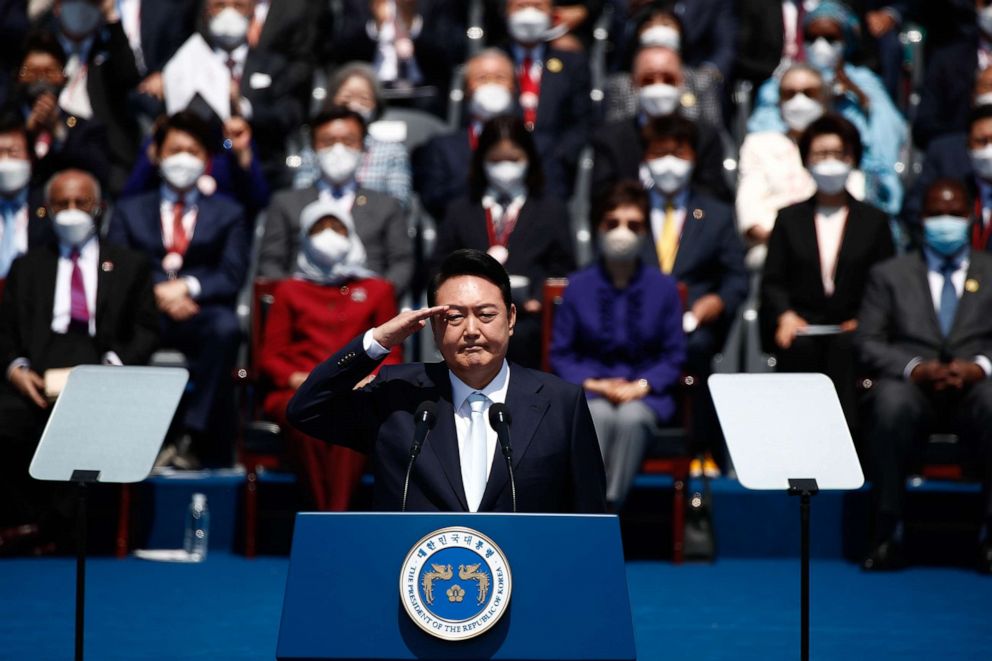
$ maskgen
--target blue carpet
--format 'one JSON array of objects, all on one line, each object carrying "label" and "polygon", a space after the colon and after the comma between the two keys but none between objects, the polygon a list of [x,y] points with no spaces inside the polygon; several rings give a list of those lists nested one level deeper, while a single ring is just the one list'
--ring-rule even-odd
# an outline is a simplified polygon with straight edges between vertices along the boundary
[{"label": "blue carpet", "polygon": [[[87,658],[96,660],[135,659],[273,659],[287,568],[285,557],[251,560],[215,552],[202,565],[174,565],[96,557],[88,562]],[[812,564],[812,657],[825,660],[892,659],[988,660],[992,655],[992,580],[962,569],[920,568],[889,575],[867,575],[849,563],[818,559]],[[798,657],[799,631],[798,560],[725,560],[711,566],[640,562],[628,563],[628,576],[639,656],[644,661],[675,659],[791,660]],[[0,660],[71,659],[73,644],[74,562],[70,559],[0,560]]]}]

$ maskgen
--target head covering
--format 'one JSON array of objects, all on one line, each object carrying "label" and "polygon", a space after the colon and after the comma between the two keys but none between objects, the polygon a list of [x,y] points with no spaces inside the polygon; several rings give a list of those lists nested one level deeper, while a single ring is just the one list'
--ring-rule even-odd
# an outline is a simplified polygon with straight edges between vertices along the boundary
[{"label": "head covering", "polygon": [[[308,205],[302,210],[300,218],[301,243],[297,261],[296,277],[323,284],[337,284],[351,279],[373,277],[375,273],[365,267],[366,253],[364,246],[355,229],[353,217],[348,209],[338,202],[319,200]],[[349,251],[343,260],[329,270],[311,257],[311,245],[309,231],[318,221],[327,217],[334,217],[343,223],[348,231]]]},{"label": "head covering", "polygon": [[835,21],[841,28],[845,45],[845,60],[856,49],[860,40],[860,26],[857,16],[846,6],[835,0],[823,0],[816,7],[805,14],[803,21],[803,28],[808,27],[811,22],[821,18],[825,18]]}]

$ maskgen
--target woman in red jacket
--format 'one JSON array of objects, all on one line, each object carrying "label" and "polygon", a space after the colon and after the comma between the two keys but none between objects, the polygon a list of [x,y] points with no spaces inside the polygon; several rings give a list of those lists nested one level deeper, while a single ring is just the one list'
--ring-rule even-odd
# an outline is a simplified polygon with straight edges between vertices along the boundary
[{"label": "woman in red jacket", "polygon": [[[286,407],[293,394],[317,364],[369,328],[391,319],[397,313],[392,285],[365,267],[365,249],[355,230],[350,211],[335,202],[319,200],[304,208],[301,214],[301,242],[295,277],[278,283],[266,324],[259,369],[272,385],[262,405],[265,415],[280,425],[312,500],[313,509],[324,511],[345,511],[364,469],[365,456],[343,447],[330,445],[299,432],[286,422]],[[399,363],[402,359],[401,347],[396,346],[383,364]]]}]

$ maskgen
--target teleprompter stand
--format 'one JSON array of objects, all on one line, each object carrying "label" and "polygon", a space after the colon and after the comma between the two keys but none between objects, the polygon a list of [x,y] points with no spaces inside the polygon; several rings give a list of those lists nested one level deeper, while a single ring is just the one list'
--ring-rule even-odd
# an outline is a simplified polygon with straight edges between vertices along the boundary
[{"label": "teleprompter stand", "polygon": [[75,660],[82,661],[84,654],[84,628],[88,485],[94,483],[126,483],[139,482],[147,477],[166,434],[188,378],[185,369],[99,366],[80,366],[73,369],[54,407],[30,466],[30,476],[39,480],[67,482],[76,484],[76,561]]},{"label": "teleprompter stand", "polygon": [[716,409],[739,480],[744,487],[757,490],[784,490],[800,498],[801,546],[801,660],[808,661],[810,650],[809,618],[810,514],[811,497],[822,489],[851,490],[862,487],[864,479],[851,436],[832,382],[824,374],[718,374],[710,377],[709,384]]}]

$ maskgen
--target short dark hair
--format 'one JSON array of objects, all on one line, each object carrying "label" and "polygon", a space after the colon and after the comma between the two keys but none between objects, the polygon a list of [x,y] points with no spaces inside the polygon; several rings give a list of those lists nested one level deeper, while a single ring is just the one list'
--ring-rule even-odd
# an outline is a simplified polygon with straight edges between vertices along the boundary
[{"label": "short dark hair", "polygon": [[56,59],[64,69],[68,60],[66,53],[53,32],[39,29],[31,32],[26,36],[21,52],[22,54],[20,61],[21,65],[30,53],[44,53],[49,55]]},{"label": "short dark hair", "polygon": [[188,109],[176,113],[159,121],[154,129],[153,138],[156,149],[160,151],[168,133],[173,130],[187,133],[200,143],[209,154],[214,154],[216,146],[213,133],[209,124],[196,113]]},{"label": "short dark hair", "polygon": [[506,115],[493,118],[486,122],[479,136],[478,144],[471,161],[469,175],[469,197],[476,202],[480,201],[487,187],[488,182],[484,166],[486,154],[496,144],[504,140],[511,141],[525,152],[528,162],[525,184],[529,195],[539,195],[543,192],[544,184],[543,167],[531,132],[527,130],[522,120],[513,116]]},{"label": "short dark hair", "polygon": [[683,142],[691,146],[698,155],[699,130],[696,124],[691,120],[682,116],[676,112],[669,115],[651,118],[643,127],[641,133],[642,142],[645,147],[653,141],[663,139],[674,139],[679,142]]},{"label": "short dark hair", "polygon": [[0,113],[0,134],[15,133],[20,133],[24,138],[26,143],[29,147],[29,155],[34,151],[30,148],[31,142],[29,138],[24,118],[18,113],[11,110],[7,110]]},{"label": "short dark hair", "polygon": [[817,137],[824,135],[836,135],[840,137],[846,151],[852,155],[856,167],[861,161],[863,148],[859,132],[852,123],[838,114],[830,112],[823,115],[808,126],[799,137],[798,146],[803,164],[807,163],[812,141]]},{"label": "short dark hair", "polygon": [[355,111],[343,106],[331,106],[321,111],[312,118],[310,124],[311,142],[318,127],[334,121],[346,119],[356,121],[360,127],[363,142],[367,133],[367,125],[362,115]]},{"label": "short dark hair", "polygon": [[981,105],[971,109],[969,115],[969,119],[968,123],[969,129],[977,122],[986,119],[992,118],[992,105]]},{"label": "short dark hair", "polygon": [[460,249],[452,252],[442,261],[438,271],[432,279],[428,291],[428,304],[433,307],[436,303],[438,289],[448,279],[459,276],[476,276],[491,282],[500,289],[504,303],[509,311],[511,304],[511,287],[509,277],[502,265],[495,259],[483,251],[472,249]]},{"label": "short dark hair", "polygon": [[973,202],[973,196],[969,186],[964,182],[957,179],[946,177],[941,177],[932,182],[926,189],[923,198],[923,207],[926,208],[926,201],[932,191],[944,187],[953,189],[958,191],[963,195],[967,207],[971,210]]},{"label": "short dark hair", "polygon": [[593,208],[592,216],[594,228],[598,228],[608,213],[622,206],[636,206],[644,216],[645,220],[649,219],[650,207],[649,197],[640,182],[633,180],[622,180],[615,183],[607,189],[597,198]]}]

